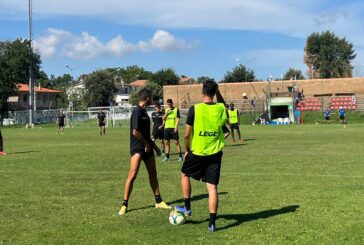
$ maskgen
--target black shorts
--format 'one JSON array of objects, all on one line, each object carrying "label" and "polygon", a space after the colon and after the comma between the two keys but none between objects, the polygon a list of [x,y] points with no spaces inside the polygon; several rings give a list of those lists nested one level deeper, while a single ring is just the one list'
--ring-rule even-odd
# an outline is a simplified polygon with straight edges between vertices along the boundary
[{"label": "black shorts", "polygon": [[234,124],[230,124],[231,131],[232,130],[234,129],[239,130],[239,124],[237,123],[232,123]]},{"label": "black shorts", "polygon": [[175,134],[174,132],[174,128],[166,128],[164,131],[164,138],[165,140],[169,140],[173,139],[175,140],[179,140],[178,130]]},{"label": "black shorts", "polygon": [[340,119],[343,120],[345,119],[345,116],[340,116]]},{"label": "black shorts", "polygon": [[219,182],[222,157],[223,154],[221,150],[220,152],[209,156],[198,156],[191,153],[187,155],[182,167],[181,172],[188,176],[193,178],[197,180],[201,180],[208,183],[218,185]]},{"label": "black shorts", "polygon": [[164,138],[164,129],[153,129],[152,135],[155,140],[160,139],[158,140],[163,140]]},{"label": "black shorts", "polygon": [[64,127],[64,123],[59,123],[58,127],[59,126],[60,127]]},{"label": "black shorts", "polygon": [[101,122],[100,124],[99,122],[99,127],[105,127],[105,122]]},{"label": "black shorts", "polygon": [[138,153],[140,154],[143,161],[145,162],[150,159],[150,158],[154,156],[154,152],[153,150],[150,152],[145,152],[144,149],[135,149],[137,150],[132,150],[130,153],[131,157],[136,154]]},{"label": "black shorts", "polygon": [[328,121],[330,120],[330,117],[325,117],[325,120]]}]

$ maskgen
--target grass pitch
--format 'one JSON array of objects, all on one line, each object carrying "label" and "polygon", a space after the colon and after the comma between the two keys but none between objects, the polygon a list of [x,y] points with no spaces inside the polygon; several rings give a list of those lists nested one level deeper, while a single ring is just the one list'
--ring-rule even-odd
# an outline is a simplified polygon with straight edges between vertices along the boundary
[{"label": "grass pitch", "polygon": [[[243,126],[242,131],[246,140],[243,145],[229,143],[224,151],[222,173],[219,187],[220,203],[216,233],[207,232],[208,216],[206,188],[202,182],[192,181],[192,204],[193,216],[182,226],[173,226],[168,223],[168,211],[153,209],[154,198],[150,189],[145,166],[140,169],[129,204],[129,212],[120,219],[117,213],[122,199],[124,183],[129,166],[129,130],[125,128],[108,129],[106,137],[98,135],[97,129],[66,129],[64,135],[55,135],[55,128],[17,129],[2,129],[8,156],[0,156],[0,244],[293,244],[364,244],[364,162],[364,128],[361,124],[338,125]],[[161,191],[163,199],[173,205],[182,204],[179,182],[179,171],[181,166],[177,161],[177,155],[172,155],[173,162],[163,163],[157,158]]]}]

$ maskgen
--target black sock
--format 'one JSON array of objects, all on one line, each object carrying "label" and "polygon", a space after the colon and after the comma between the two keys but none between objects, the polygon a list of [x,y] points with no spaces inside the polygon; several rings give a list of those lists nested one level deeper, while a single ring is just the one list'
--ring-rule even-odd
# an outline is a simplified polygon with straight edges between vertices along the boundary
[{"label": "black sock", "polygon": [[215,225],[216,218],[217,214],[215,213],[210,213],[209,228],[211,225]]},{"label": "black sock", "polygon": [[184,205],[187,210],[190,210],[191,209],[191,205],[190,198],[184,198]]},{"label": "black sock", "polygon": [[123,204],[121,204],[127,207],[128,207],[128,200],[123,200]]},{"label": "black sock", "polygon": [[169,155],[171,154],[167,153],[166,156],[169,160]]},{"label": "black sock", "polygon": [[155,198],[157,204],[161,203],[162,201],[162,199],[160,195],[156,195]]},{"label": "black sock", "polygon": [[165,152],[165,150],[162,150],[163,155]]},{"label": "black sock", "polygon": [[179,155],[179,157],[183,158],[182,157],[182,152],[180,152]]}]

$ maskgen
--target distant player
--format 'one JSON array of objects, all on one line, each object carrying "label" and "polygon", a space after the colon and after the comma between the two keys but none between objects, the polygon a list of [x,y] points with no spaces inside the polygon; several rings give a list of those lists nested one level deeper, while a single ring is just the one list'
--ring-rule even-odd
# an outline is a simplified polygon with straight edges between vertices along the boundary
[{"label": "distant player", "polygon": [[162,152],[162,157],[165,157],[165,153],[164,136],[164,123],[163,119],[164,113],[161,109],[161,107],[159,104],[155,104],[155,110],[152,114],[153,128],[152,134],[153,138],[152,137],[153,142],[157,142],[155,141],[160,140]]},{"label": "distant player", "polygon": [[212,80],[208,80],[203,85],[203,103],[196,104],[189,109],[185,130],[184,140],[186,151],[183,165],[181,171],[181,183],[182,193],[184,200],[184,206],[176,206],[176,210],[190,217],[191,213],[191,188],[190,177],[206,182],[207,189],[209,195],[208,200],[208,204],[210,216],[208,228],[210,232],[214,232],[218,206],[218,193],[217,186],[219,182],[222,157],[222,150],[225,145],[224,134],[222,129],[227,121],[226,111],[223,103],[214,103],[213,98],[216,93],[218,102],[224,102],[218,89],[218,85]]},{"label": "distant player", "polygon": [[1,128],[0,131],[0,155],[4,155],[8,154],[4,152],[3,149],[3,136],[2,138]]},{"label": "distant player", "polygon": [[104,112],[100,109],[99,113],[97,115],[98,120],[99,130],[100,135],[106,135],[105,122],[106,116]]},{"label": "distant player", "polygon": [[237,131],[240,144],[241,143],[243,143],[243,139],[242,141],[241,136],[239,125],[240,125],[240,120],[239,113],[237,109],[234,109],[234,105],[232,102],[228,111],[229,118],[229,122],[231,130],[232,142],[235,142],[234,131],[235,130]]},{"label": "distant player", "polygon": [[338,111],[339,116],[340,120],[340,123],[343,124],[345,123],[345,113],[346,113],[344,108],[341,106],[340,107]]},{"label": "distant player", "polygon": [[330,124],[330,115],[331,113],[328,107],[324,112],[325,122],[326,124]]},{"label": "distant player", "polygon": [[178,108],[174,107],[172,99],[168,99],[167,102],[168,107],[165,112],[165,114],[163,117],[164,123],[164,127],[165,151],[166,155],[163,159],[162,161],[169,161],[170,147],[170,140],[174,140],[176,145],[179,156],[178,161],[181,162],[183,161],[181,147],[179,141],[178,129],[180,118],[180,112]]},{"label": "distant player", "polygon": [[149,177],[149,182],[156,200],[155,208],[171,209],[162,199],[160,193],[155,161],[154,150],[156,151],[157,155],[161,154],[159,148],[155,145],[150,137],[150,119],[145,108],[148,106],[150,99],[150,92],[146,88],[139,91],[139,102],[137,107],[132,112],[130,123],[130,152],[131,156],[129,173],[125,185],[124,200],[119,212],[120,216],[124,215],[127,211],[129,198],[133,189],[133,185],[138,173],[140,167],[141,161],[144,161]]},{"label": "distant player", "polygon": [[62,134],[63,134],[65,123],[65,116],[62,110],[59,115],[57,117],[58,125],[57,134],[61,133]]}]

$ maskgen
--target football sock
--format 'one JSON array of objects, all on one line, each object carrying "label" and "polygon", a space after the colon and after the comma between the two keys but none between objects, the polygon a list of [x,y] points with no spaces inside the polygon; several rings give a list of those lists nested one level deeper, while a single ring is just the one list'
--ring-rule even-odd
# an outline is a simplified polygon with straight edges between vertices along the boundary
[{"label": "football sock", "polygon": [[167,153],[166,156],[169,160],[169,155],[171,154]]},{"label": "football sock", "polygon": [[123,205],[127,207],[128,207],[128,200],[123,200]]},{"label": "football sock", "polygon": [[190,198],[184,198],[184,205],[187,210],[190,210],[191,206],[191,202]]},{"label": "football sock", "polygon": [[209,228],[211,225],[215,225],[215,222],[217,214],[215,213],[210,213]]},{"label": "football sock", "polygon": [[162,199],[160,195],[156,195],[155,198],[157,204],[161,203],[162,201]]},{"label": "football sock", "polygon": [[182,152],[180,152],[179,155],[179,157],[183,158],[182,157]]},{"label": "football sock", "polygon": [[163,149],[162,151],[163,155],[165,152]]}]

